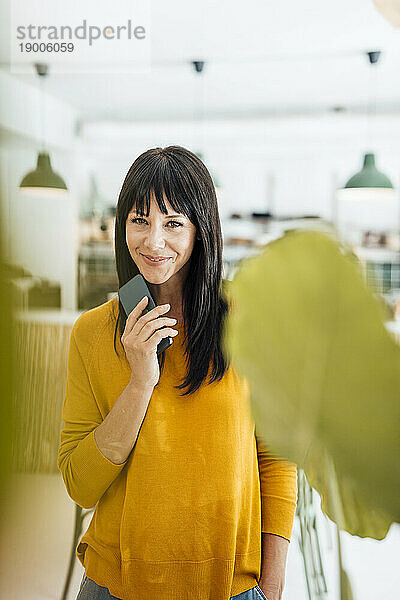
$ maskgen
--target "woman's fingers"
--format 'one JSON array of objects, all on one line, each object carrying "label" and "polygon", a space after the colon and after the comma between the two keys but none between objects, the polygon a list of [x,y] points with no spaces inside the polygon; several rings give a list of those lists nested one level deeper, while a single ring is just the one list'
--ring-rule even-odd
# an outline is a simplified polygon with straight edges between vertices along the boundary
[{"label": "woman's fingers", "polygon": [[127,317],[124,333],[124,336],[128,335],[131,331],[133,327],[136,323],[138,319],[141,315],[148,303],[148,297],[146,296],[139,301],[139,302]]}]

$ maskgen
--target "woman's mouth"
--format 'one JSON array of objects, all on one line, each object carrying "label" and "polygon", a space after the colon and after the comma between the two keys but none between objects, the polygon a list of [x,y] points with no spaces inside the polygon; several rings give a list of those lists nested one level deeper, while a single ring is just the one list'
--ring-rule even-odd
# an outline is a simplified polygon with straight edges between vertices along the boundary
[{"label": "woman's mouth", "polygon": [[159,258],[152,258],[148,256],[141,254],[141,255],[143,259],[146,264],[157,265],[166,263],[171,257]]}]

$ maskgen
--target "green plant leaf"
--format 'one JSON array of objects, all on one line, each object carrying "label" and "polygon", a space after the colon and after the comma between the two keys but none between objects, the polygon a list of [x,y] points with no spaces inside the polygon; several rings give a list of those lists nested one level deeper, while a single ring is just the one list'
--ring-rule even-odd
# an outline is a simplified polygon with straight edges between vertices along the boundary
[{"label": "green plant leaf", "polygon": [[[400,522],[400,459],[400,348],[384,325],[387,315],[382,304],[367,287],[359,265],[352,254],[348,252],[332,237],[316,231],[294,231],[271,243],[257,255],[242,261],[233,280],[227,286],[233,309],[224,331],[224,348],[237,370],[248,379],[251,391],[251,404],[257,431],[273,451],[303,468],[310,483],[321,495],[323,509],[339,527],[357,535],[383,539],[393,521]],[[343,512],[340,516],[329,489],[325,460],[330,455],[334,463]]]}]

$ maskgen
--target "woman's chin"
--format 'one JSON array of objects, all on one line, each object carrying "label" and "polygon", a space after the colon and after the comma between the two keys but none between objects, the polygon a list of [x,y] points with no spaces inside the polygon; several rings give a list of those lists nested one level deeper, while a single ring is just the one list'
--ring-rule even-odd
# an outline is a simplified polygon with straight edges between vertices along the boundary
[{"label": "woman's chin", "polygon": [[143,271],[141,273],[144,278],[147,282],[151,284],[158,285],[162,284],[166,282],[170,279],[171,275],[172,274],[165,274],[167,273],[162,274],[150,273]]}]

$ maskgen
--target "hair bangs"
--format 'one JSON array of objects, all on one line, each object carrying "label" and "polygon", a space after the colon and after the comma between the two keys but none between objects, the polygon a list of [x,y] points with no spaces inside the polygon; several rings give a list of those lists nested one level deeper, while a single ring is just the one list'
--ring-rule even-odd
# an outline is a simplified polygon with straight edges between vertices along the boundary
[{"label": "hair bangs", "polygon": [[169,163],[163,165],[161,160],[154,172],[151,178],[143,172],[143,178],[138,177],[137,186],[134,195],[133,205],[138,215],[148,217],[150,210],[152,193],[162,214],[169,214],[164,200],[169,202],[175,212],[183,214],[193,222],[194,216],[191,206],[184,188],[173,165]]}]

